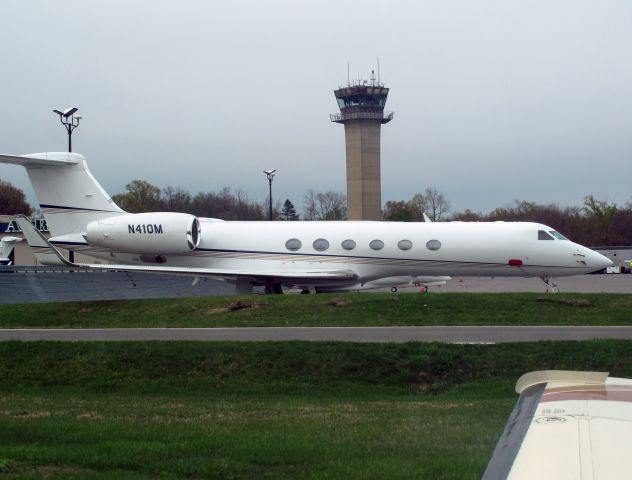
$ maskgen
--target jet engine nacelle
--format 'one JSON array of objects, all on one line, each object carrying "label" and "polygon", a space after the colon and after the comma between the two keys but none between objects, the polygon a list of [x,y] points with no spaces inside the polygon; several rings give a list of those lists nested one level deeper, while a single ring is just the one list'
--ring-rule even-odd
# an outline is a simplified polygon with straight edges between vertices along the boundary
[{"label": "jet engine nacelle", "polygon": [[86,240],[92,246],[132,253],[149,254],[178,254],[187,253],[193,250],[200,244],[200,223],[195,216],[182,213],[164,212],[148,213],[130,214],[110,217],[91,222],[87,225],[86,234]]}]

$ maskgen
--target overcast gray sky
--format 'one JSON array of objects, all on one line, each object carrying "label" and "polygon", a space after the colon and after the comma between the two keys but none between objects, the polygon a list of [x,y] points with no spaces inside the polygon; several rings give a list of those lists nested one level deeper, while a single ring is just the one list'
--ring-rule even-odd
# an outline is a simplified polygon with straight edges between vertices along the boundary
[{"label": "overcast gray sky", "polygon": [[[110,0],[106,2],[16,0],[3,2],[0,20],[1,153],[14,154],[65,150],[65,132],[50,109],[77,105],[84,118],[74,137],[74,150],[85,155],[94,174],[111,194],[119,193],[130,180],[141,177],[159,186],[180,186],[192,192],[217,190],[225,186],[244,189],[253,199],[265,199],[268,184],[261,170],[275,167],[274,198],[290,198],[300,209],[307,189],[345,191],[344,127],[330,122],[328,114],[338,111],[332,90],[346,82],[348,60],[352,76],[368,77],[379,56],[383,81],[391,89],[386,108],[395,112],[394,120],[382,128],[382,201],[409,198],[429,185],[443,191],[456,209],[490,210],[518,199],[577,206],[588,193],[621,204],[632,197],[632,2],[625,0],[571,0],[297,1]],[[0,176],[33,195],[22,168],[0,165]]]}]

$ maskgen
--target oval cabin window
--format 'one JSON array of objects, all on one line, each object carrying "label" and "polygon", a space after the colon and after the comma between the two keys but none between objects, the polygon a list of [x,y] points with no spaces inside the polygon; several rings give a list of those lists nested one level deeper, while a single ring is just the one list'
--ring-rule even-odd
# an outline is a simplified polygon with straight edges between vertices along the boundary
[{"label": "oval cabin window", "polygon": [[427,248],[430,250],[437,250],[441,248],[441,243],[439,240],[433,239],[434,240],[429,240],[426,244]]},{"label": "oval cabin window", "polygon": [[313,243],[313,248],[318,251],[324,251],[328,249],[329,247],[329,242],[325,239],[321,238],[316,240]]},{"label": "oval cabin window", "polygon": [[352,250],[356,247],[356,243],[355,241],[351,239],[346,239],[348,240],[344,240],[341,244],[342,248],[346,250]]},{"label": "oval cabin window", "polygon": [[377,240],[372,240],[369,245],[371,249],[375,250],[379,250],[383,249],[384,245],[384,242],[380,240],[376,239]]},{"label": "oval cabin window", "polygon": [[409,250],[411,249],[413,245],[411,241],[409,240],[402,240],[398,242],[398,248],[401,250]]},{"label": "oval cabin window", "polygon": [[288,240],[285,244],[286,248],[291,251],[295,251],[299,250],[302,246],[302,244],[300,240],[295,238],[293,238]]}]

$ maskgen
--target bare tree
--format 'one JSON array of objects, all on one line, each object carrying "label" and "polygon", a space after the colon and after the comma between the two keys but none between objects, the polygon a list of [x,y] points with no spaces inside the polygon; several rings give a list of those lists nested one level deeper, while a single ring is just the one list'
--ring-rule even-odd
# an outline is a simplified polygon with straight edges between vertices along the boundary
[{"label": "bare tree", "polygon": [[226,220],[262,220],[264,217],[264,210],[260,204],[253,201],[249,201],[247,197],[242,191],[232,192],[230,188],[225,187],[220,192],[201,192],[195,195],[192,201],[192,213],[198,216],[204,217],[219,218]]},{"label": "bare tree", "polygon": [[347,211],[346,196],[339,192],[328,191],[326,192],[316,194],[316,200],[317,220],[347,220]]},{"label": "bare tree", "polygon": [[411,211],[414,221],[423,221],[424,219],[423,215],[426,211],[428,207],[428,199],[424,195],[420,193],[416,193],[408,202],[408,206]]},{"label": "bare tree", "polygon": [[464,212],[457,212],[450,216],[450,221],[467,221],[471,222],[478,221],[484,221],[485,217],[481,212],[475,212],[467,208]]},{"label": "bare tree", "polygon": [[189,213],[191,209],[191,203],[192,201],[190,193],[182,188],[169,186],[161,190],[161,201],[162,209],[166,211],[177,212],[182,212]]},{"label": "bare tree", "polygon": [[310,188],[303,196],[303,203],[304,207],[303,212],[303,216],[304,220],[312,221],[317,220],[317,211],[316,192]]},{"label": "bare tree", "polygon": [[597,230],[594,236],[593,241],[597,243],[607,245],[616,243],[617,239],[613,238],[613,223],[615,216],[618,212],[618,208],[616,204],[610,204],[606,201],[600,201],[595,199],[592,194],[584,198],[584,205],[587,215],[593,219],[593,223]]},{"label": "bare tree", "polygon": [[428,215],[432,221],[441,221],[444,217],[451,209],[451,204],[445,197],[443,194],[434,188],[429,187],[426,188],[423,196],[426,201],[428,211]]},{"label": "bare tree", "polygon": [[25,193],[20,189],[8,182],[0,180],[0,214],[6,214],[11,215],[18,214],[31,215],[32,211],[31,207],[27,202]]}]

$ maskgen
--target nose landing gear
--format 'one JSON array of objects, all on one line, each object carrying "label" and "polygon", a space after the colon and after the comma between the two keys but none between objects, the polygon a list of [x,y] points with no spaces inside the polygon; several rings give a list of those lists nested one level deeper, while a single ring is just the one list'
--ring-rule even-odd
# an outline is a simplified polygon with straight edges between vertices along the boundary
[{"label": "nose landing gear", "polygon": [[546,292],[559,293],[559,288],[556,279],[543,274],[543,275],[540,276],[541,280],[545,283],[546,287]]}]

